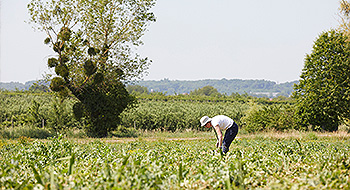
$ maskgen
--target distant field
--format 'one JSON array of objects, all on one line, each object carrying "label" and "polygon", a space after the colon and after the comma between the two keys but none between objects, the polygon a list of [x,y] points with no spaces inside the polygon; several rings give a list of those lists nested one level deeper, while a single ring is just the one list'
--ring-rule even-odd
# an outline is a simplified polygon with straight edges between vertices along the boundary
[{"label": "distant field", "polygon": [[0,189],[31,189],[35,188],[44,189],[162,189],[294,189],[350,189],[350,158],[349,154],[350,146],[350,136],[346,133],[262,133],[255,135],[239,134],[237,139],[233,142],[230,152],[224,156],[214,152],[215,137],[208,133],[177,135],[173,133],[148,133],[143,137],[127,139],[112,138],[106,139],[72,139],[68,140],[61,137],[44,140],[35,140],[23,137],[16,140],[0,140]]}]

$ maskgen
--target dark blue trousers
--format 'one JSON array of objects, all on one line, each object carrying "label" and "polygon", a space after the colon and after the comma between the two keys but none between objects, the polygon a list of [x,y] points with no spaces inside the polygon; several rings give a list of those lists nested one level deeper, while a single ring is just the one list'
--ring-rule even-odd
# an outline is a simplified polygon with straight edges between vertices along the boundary
[{"label": "dark blue trousers", "polygon": [[227,153],[229,150],[229,148],[232,142],[235,138],[238,132],[238,126],[234,121],[234,124],[226,130],[223,141],[222,148],[223,153]]}]

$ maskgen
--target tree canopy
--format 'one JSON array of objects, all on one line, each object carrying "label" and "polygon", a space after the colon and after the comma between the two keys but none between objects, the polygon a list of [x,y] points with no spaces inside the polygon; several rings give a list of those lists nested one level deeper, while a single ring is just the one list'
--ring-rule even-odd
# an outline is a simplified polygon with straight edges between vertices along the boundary
[{"label": "tree canopy", "polygon": [[221,95],[216,88],[215,88],[211,86],[203,86],[205,87],[201,88],[195,90],[190,93],[190,95],[208,96],[221,96]]},{"label": "tree canopy", "polygon": [[86,116],[92,124],[88,131],[98,136],[105,136],[110,129],[116,126],[119,114],[129,105],[133,103],[133,98],[127,94],[124,82],[142,77],[151,62],[146,58],[142,58],[134,52],[135,47],[142,45],[141,38],[150,23],[155,21],[155,16],[150,10],[155,4],[155,0],[32,0],[28,5],[30,21],[35,28],[46,33],[48,37],[43,41],[50,46],[56,54],[48,59],[48,67],[53,69],[56,76],[51,81],[50,88],[64,96],[72,93],[79,101],[75,107],[74,112],[78,118]]},{"label": "tree canopy", "polygon": [[300,117],[301,124],[305,127],[311,125],[315,128],[320,127],[325,130],[330,131],[336,131],[343,118],[350,118],[350,110],[349,106],[350,100],[350,62],[349,58],[350,54],[350,47],[347,41],[348,39],[343,33],[332,30],[331,31],[322,33],[315,42],[313,48],[312,53],[306,56],[305,62],[299,83],[295,85],[295,91],[293,95],[297,102],[297,112]]}]

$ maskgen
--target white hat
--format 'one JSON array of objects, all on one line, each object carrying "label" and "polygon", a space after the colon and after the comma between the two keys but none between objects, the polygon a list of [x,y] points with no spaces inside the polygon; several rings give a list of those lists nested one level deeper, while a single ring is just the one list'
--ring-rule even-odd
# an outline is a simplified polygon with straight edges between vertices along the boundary
[{"label": "white hat", "polygon": [[203,116],[200,120],[201,125],[202,127],[206,125],[206,124],[212,120],[212,119],[207,116]]}]

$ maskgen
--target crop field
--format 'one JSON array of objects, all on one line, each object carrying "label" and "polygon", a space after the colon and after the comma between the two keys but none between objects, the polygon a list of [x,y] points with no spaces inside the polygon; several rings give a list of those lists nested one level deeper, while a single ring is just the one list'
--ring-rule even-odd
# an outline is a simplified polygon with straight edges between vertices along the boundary
[{"label": "crop field", "polygon": [[151,140],[144,138],[137,138],[131,141],[117,141],[101,139],[67,140],[61,136],[46,140],[33,140],[25,137],[14,140],[0,140],[0,189],[350,189],[350,138],[322,137],[311,134],[306,136],[273,138],[261,136],[242,136],[234,140],[227,155],[222,155],[214,151],[215,137],[193,139],[195,140],[158,138]]}]

